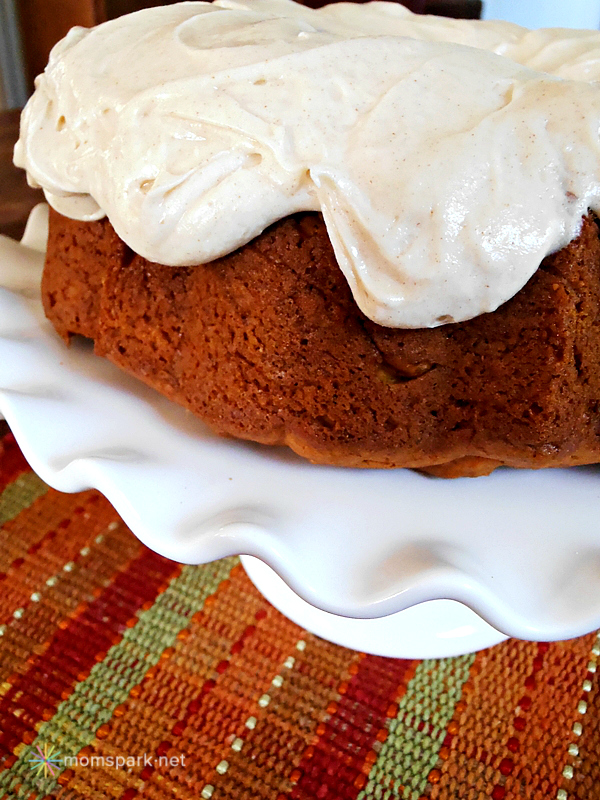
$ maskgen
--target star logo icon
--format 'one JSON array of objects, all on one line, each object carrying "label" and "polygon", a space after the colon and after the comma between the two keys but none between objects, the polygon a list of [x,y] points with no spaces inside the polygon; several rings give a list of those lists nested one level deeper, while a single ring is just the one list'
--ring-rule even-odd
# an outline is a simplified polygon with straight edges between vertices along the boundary
[{"label": "star logo icon", "polygon": [[29,761],[31,765],[31,769],[35,771],[38,776],[43,775],[46,779],[50,773],[51,777],[56,777],[63,760],[59,757],[59,752],[55,747],[44,744],[43,751],[38,744],[35,748],[37,755],[35,751]]}]

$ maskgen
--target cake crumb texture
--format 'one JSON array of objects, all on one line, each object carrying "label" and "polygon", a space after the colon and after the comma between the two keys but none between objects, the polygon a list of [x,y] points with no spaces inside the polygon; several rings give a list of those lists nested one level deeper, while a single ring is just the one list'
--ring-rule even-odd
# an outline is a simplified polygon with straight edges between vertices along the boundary
[{"label": "cake crumb texture", "polygon": [[525,288],[499,309],[466,322],[430,329],[404,330],[381,327],[362,315],[336,262],[322,217],[317,213],[296,214],[273,225],[250,243],[210,264],[191,267],[168,267],[150,262],[132,252],[118,237],[107,219],[92,223],[70,220],[51,210],[49,240],[42,289],[45,312],[63,339],[78,334],[94,339],[95,351],[199,416],[217,433],[272,445],[284,444],[316,463],[360,467],[413,467],[444,477],[487,474],[499,465],[536,468],[600,462],[600,240],[595,217],[587,216],[578,239],[545,260]]}]

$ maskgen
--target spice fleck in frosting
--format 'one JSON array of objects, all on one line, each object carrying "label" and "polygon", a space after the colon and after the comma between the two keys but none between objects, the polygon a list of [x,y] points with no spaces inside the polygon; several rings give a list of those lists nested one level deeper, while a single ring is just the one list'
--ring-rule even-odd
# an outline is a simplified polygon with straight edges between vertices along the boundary
[{"label": "spice fleck in frosting", "polygon": [[217,1],[213,3],[192,2],[145,10],[90,29],[75,28],[57,45],[25,111],[15,158],[57,211],[78,220],[95,220],[107,215],[118,235],[137,253],[154,262],[172,266],[203,264],[238,249],[274,222],[300,211],[321,211],[339,265],[361,310],[374,322],[388,327],[421,328],[470,319],[500,307],[525,285],[545,257],[576,239],[588,210],[600,211],[600,89],[591,80],[600,76],[600,34],[562,31],[530,32],[515,25],[420,18],[394,3],[340,4],[313,11],[288,0]]}]

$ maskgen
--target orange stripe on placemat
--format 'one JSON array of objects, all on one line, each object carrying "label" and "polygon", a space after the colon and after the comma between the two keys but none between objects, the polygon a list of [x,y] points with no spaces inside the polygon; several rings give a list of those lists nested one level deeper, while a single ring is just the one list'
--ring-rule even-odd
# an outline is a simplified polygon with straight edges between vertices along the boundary
[{"label": "orange stripe on placemat", "polygon": [[539,798],[556,797],[560,784],[562,771],[568,757],[567,746],[573,724],[577,717],[577,702],[580,696],[591,644],[590,636],[567,643],[535,644],[536,653],[531,669],[524,681],[524,689],[514,721],[514,731],[504,743],[504,747],[492,765],[500,773],[492,790],[493,800],[501,800],[520,796],[522,786],[527,785]]},{"label": "orange stripe on placemat", "polygon": [[566,746],[567,760],[563,767],[560,796],[572,800],[600,800],[600,634],[594,638],[580,688],[580,695],[574,710],[576,718],[563,742]]},{"label": "orange stripe on placemat", "polygon": [[[0,575],[0,622],[7,623],[17,614],[21,616],[32,602],[32,595],[41,590],[52,576],[71,571],[81,559],[81,549],[105,524],[102,513],[107,511],[114,520],[119,518],[104,498],[96,492],[91,491],[77,495],[65,495],[53,492],[38,501],[39,525],[36,541],[23,553],[21,548],[15,550],[18,554]],[[21,515],[14,520],[14,524],[8,523],[6,534],[16,535],[24,521]],[[59,504],[63,515],[56,523],[56,517],[46,515],[46,506]]]},{"label": "orange stripe on placemat", "polygon": [[560,775],[566,758],[567,746],[556,750],[556,746],[569,734],[582,671],[590,644],[589,636],[567,644],[538,644],[511,640],[479,654],[463,690],[460,716],[449,731],[451,738],[447,757],[439,768],[430,792],[431,800],[454,800],[463,788],[476,784],[482,794],[494,800],[515,800],[522,797],[522,787],[526,786],[530,800],[546,800],[557,796]]},{"label": "orange stripe on placemat", "polygon": [[60,702],[69,696],[77,682],[83,679],[92,667],[115,642],[115,636],[120,637],[128,623],[145,602],[153,600],[161,587],[180,567],[145,548],[141,555],[132,561],[124,571],[117,574],[112,582],[80,615],[68,621],[56,632],[43,654],[35,658],[30,668],[22,675],[17,675],[9,685],[0,701],[0,717],[3,721],[0,737],[0,754],[5,758],[22,742],[29,743],[35,739],[35,724],[52,715]]},{"label": "orange stripe on placemat", "polygon": [[449,747],[448,757],[439,768],[439,777],[430,787],[431,800],[454,800],[465,786],[477,785],[483,795],[490,797],[495,783],[492,770],[485,768],[493,752],[495,760],[514,731],[515,710],[523,693],[525,676],[531,672],[535,654],[533,645],[512,640],[478,653],[471,668],[469,678],[463,686],[458,715],[448,727],[445,745]]},{"label": "orange stripe on placemat", "polygon": [[14,438],[13,434],[9,432],[4,437],[0,438],[0,493],[12,482],[18,477],[25,472],[30,471],[30,468]]},{"label": "orange stripe on placemat", "polygon": [[[240,614],[241,602],[252,604],[254,616],[236,641],[230,643],[230,656],[220,662],[203,688],[203,692],[186,718],[187,723],[175,745],[178,750],[187,755],[189,766],[185,775],[187,785],[201,791],[206,785],[217,786],[214,797],[231,797],[227,787],[235,778],[235,770],[229,775],[230,764],[236,754],[231,745],[237,739],[244,740],[244,757],[250,758],[253,751],[259,753],[260,749],[255,750],[254,738],[279,710],[279,689],[272,682],[295,647],[302,630],[273,610],[264,615],[265,602],[260,596],[242,593],[238,583],[234,581],[234,590],[229,598],[234,601],[229,613]],[[246,724],[251,715],[257,722],[251,730]],[[214,613],[211,608],[211,620]]]},{"label": "orange stripe on placemat", "polygon": [[307,800],[317,797],[333,797],[345,800],[354,800],[365,785],[370,768],[378,756],[374,747],[387,736],[386,721],[397,714],[396,701],[401,694],[412,674],[415,662],[406,660],[385,658],[376,656],[365,656],[355,666],[355,673],[348,682],[339,686],[340,700],[331,706],[331,717],[317,728],[318,740],[309,750],[291,777],[296,783],[290,795],[293,800]]},{"label": "orange stripe on placemat", "polygon": [[[208,783],[201,789],[215,800],[220,798],[260,796],[264,800],[273,800],[291,788],[289,776],[297,767],[308,747],[318,740],[315,731],[321,721],[329,717],[327,710],[331,703],[340,701],[339,680],[350,681],[350,670],[360,657],[358,653],[338,647],[308,633],[288,620],[263,600],[265,608],[258,613],[265,621],[264,633],[279,646],[279,655],[270,659],[272,672],[266,673],[263,687],[257,685],[247,717],[235,732],[233,741],[221,751],[221,759],[207,776]],[[287,770],[266,770],[263,765],[273,758],[274,753],[285,754]],[[240,572],[239,580],[248,597],[261,598],[245,574]],[[237,670],[251,677],[255,671],[253,662],[242,655]],[[258,656],[262,649],[256,641],[250,645]],[[230,691],[236,685],[232,681]]]},{"label": "orange stripe on placemat", "polygon": [[479,651],[475,656],[473,663],[469,670],[469,677],[462,686],[460,695],[456,702],[452,716],[445,728],[445,735],[441,743],[438,755],[438,763],[428,774],[428,785],[427,789],[429,798],[438,797],[439,784],[446,761],[452,756],[452,744],[459,734],[467,705],[466,701],[463,697],[465,685],[468,689],[464,697],[469,697],[472,689],[471,679],[480,674],[482,654],[486,651]]},{"label": "orange stripe on placemat", "polygon": [[[51,489],[46,494],[39,498],[30,506],[25,508],[14,518],[5,523],[0,529],[0,578],[10,570],[15,571],[21,569],[40,546],[45,538],[55,539],[56,564],[64,563],[61,553],[63,542],[68,540],[74,529],[80,530],[85,527],[85,519],[80,522],[77,518],[81,515],[74,510],[85,505],[106,502],[98,493],[91,491],[75,495],[60,493]],[[0,609],[6,609],[4,592],[0,592]],[[88,508],[83,511],[93,511]],[[67,535],[67,529],[71,529]]]},{"label": "orange stripe on placemat", "polygon": [[39,655],[44,651],[58,628],[66,619],[78,616],[112,579],[115,574],[124,570],[133,559],[139,556],[143,547],[122,522],[115,520],[116,512],[106,503],[103,507],[99,507],[90,523],[91,536],[82,554],[82,560],[73,570],[63,571],[46,582],[23,617],[14,620],[4,628],[0,650],[0,684],[8,677],[17,672],[23,672],[32,653]]}]

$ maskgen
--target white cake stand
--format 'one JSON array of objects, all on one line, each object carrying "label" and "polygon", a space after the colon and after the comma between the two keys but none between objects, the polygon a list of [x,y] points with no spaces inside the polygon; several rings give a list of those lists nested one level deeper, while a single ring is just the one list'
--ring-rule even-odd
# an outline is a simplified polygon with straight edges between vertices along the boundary
[{"label": "white cake stand", "polygon": [[197,419],[92,353],[89,343],[78,341],[68,350],[44,318],[38,292],[45,236],[45,210],[39,208],[33,213],[22,245],[0,238],[0,407],[33,469],[49,484],[67,493],[97,487],[113,504],[136,535],[153,550],[179,561],[196,564],[239,553],[255,557],[243,561],[252,580],[271,602],[298,623],[330,640],[358,649],[390,656],[427,657],[454,655],[488,646],[507,636],[543,640],[571,638],[600,627],[600,472],[598,468],[534,471],[499,470],[487,479],[440,481],[405,470],[353,470],[313,466],[285,450],[214,437]]}]

